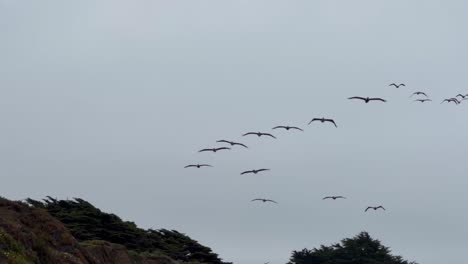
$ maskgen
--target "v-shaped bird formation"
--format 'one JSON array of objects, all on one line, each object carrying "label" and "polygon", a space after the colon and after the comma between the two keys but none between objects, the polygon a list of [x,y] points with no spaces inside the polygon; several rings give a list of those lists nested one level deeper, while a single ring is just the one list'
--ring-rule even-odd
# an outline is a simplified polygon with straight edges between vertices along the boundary
[{"label": "v-shaped bird formation", "polygon": [[[224,150],[231,150],[231,147],[240,146],[244,149],[248,149],[248,146],[243,143],[223,139],[215,141],[218,143],[228,144],[230,147],[223,147],[205,148],[198,151],[199,152],[211,152],[215,153]],[[433,101],[426,92],[417,91],[410,94],[409,98],[414,102],[424,103]],[[459,93],[454,97],[447,98],[442,100],[441,104],[445,103],[458,105],[462,103],[463,101],[468,100],[468,94],[463,94]],[[378,97],[353,96],[346,99],[351,100],[358,100],[366,103],[375,102],[386,103],[388,100]],[[336,128],[338,128],[337,122],[333,118],[319,117],[313,117],[307,124],[311,126],[314,123],[324,124],[325,123],[330,123]],[[251,136],[256,136],[259,138],[264,137],[274,139],[278,139],[275,135],[265,132],[249,132],[242,134],[242,137]],[[279,130],[290,131],[295,131],[293,130],[304,132],[304,130],[298,126],[283,125],[279,125],[272,128],[275,131]],[[261,168],[263,169],[254,169],[246,170],[240,173],[241,175],[254,174],[254,175],[268,171],[271,169]],[[268,198],[256,198],[251,200],[251,202],[273,203],[278,204],[276,201]],[[378,211],[380,210],[385,211],[387,210],[381,205],[376,206],[367,206],[364,212],[368,212],[369,210]],[[195,168],[199,169],[205,167],[213,167],[212,165],[206,164],[191,164],[184,167],[185,168]],[[334,196],[326,196],[321,199],[324,200],[331,200],[333,201],[341,199],[347,199],[346,197],[339,195]],[[404,83],[397,84],[392,82],[389,86],[397,88],[404,87],[407,89]]]}]

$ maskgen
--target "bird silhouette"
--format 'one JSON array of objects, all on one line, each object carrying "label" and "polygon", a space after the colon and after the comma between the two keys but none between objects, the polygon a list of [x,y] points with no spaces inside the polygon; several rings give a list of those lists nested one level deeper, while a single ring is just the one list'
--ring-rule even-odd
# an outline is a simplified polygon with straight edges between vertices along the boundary
[{"label": "bird silhouette", "polygon": [[355,97],[351,97],[347,99],[357,99],[362,100],[366,103],[369,103],[371,101],[380,101],[385,102],[387,101],[381,98],[373,98],[365,97],[353,96]]},{"label": "bird silhouette", "polygon": [[456,97],[462,97],[460,98],[465,99],[466,96],[467,98],[467,95],[458,94]]},{"label": "bird silhouette", "polygon": [[307,124],[311,125],[310,124],[316,121],[320,121],[321,123],[328,122],[333,123],[335,126],[336,128],[337,126],[336,122],[332,119],[322,118],[314,118]]},{"label": "bird silhouette", "polygon": [[383,206],[379,206],[373,207],[374,206],[370,206],[366,208],[365,211],[366,213],[369,209],[373,209],[374,211],[378,209],[381,209],[386,210]]},{"label": "bird silhouette", "polygon": [[399,88],[401,86],[406,86],[406,85],[402,83],[398,85],[394,83],[393,83],[388,86],[393,86],[397,88]]},{"label": "bird silhouette", "polygon": [[458,105],[459,103],[460,105],[460,101],[458,99],[454,98],[450,98],[448,99],[444,99],[441,103],[441,104],[445,102],[449,102],[448,103],[452,102]]},{"label": "bird silhouette", "polygon": [[427,101],[433,101],[430,99],[417,99],[412,102],[419,102],[423,103]]},{"label": "bird silhouette", "polygon": [[268,171],[271,169],[260,169],[256,170],[250,170],[242,172],[241,175],[252,173],[252,174],[256,174],[263,171]]},{"label": "bird silhouette", "polygon": [[207,167],[213,167],[213,166],[206,164],[190,164],[192,165],[188,165],[183,168],[187,168],[194,167],[196,168]]},{"label": "bird silhouette", "polygon": [[419,92],[414,92],[410,97],[414,96],[415,95],[423,95],[427,97],[428,97],[426,93],[422,92],[417,91]]},{"label": "bird silhouette", "polygon": [[227,143],[231,145],[232,146],[233,146],[237,145],[242,146],[246,148],[249,148],[244,144],[240,143],[226,140],[219,140],[215,142],[223,143]]},{"label": "bird silhouette", "polygon": [[252,135],[257,135],[259,137],[264,136],[268,136],[276,139],[276,137],[271,134],[267,133],[257,132],[249,132],[244,134],[243,135],[243,136]]},{"label": "bird silhouette", "polygon": [[258,198],[256,199],[251,200],[251,202],[256,201],[262,201],[263,203],[267,202],[271,202],[277,204],[278,204],[276,201],[269,199]]},{"label": "bird silhouette", "polygon": [[220,147],[218,148],[208,148],[197,151],[200,152],[216,152],[222,150],[230,150],[230,148],[226,147]]},{"label": "bird silhouette", "polygon": [[295,130],[293,129],[302,131],[304,130],[298,127],[292,126],[277,126],[271,129],[284,129],[288,131],[291,130]]},{"label": "bird silhouette", "polygon": [[326,197],[325,197],[321,200],[332,199],[334,200],[339,199],[347,199],[345,197],[341,196],[328,196]]}]

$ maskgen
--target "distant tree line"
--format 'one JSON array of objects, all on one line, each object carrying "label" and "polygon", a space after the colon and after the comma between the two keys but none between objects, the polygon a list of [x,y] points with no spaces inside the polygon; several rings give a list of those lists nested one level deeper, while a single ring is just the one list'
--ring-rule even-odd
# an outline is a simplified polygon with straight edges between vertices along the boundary
[{"label": "distant tree line", "polygon": [[288,264],[418,264],[414,262],[409,262],[398,256],[394,256],[390,254],[390,249],[382,245],[380,241],[371,238],[367,232],[362,232],[355,237],[348,239],[344,239],[339,243],[328,246],[323,246],[311,250],[307,249],[304,249],[300,251],[293,251],[292,255]]}]

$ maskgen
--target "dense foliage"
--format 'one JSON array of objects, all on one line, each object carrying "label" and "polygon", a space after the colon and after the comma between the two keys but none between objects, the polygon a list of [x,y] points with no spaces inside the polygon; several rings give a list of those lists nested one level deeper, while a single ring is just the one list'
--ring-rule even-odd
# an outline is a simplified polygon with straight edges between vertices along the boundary
[{"label": "dense foliage", "polygon": [[342,240],[340,243],[329,246],[322,246],[319,248],[314,248],[313,250],[305,249],[301,251],[293,251],[289,264],[368,264],[417,264],[414,262],[409,262],[404,260],[399,256],[392,256],[389,249],[381,244],[380,241],[372,239],[368,233],[363,232],[353,238]]},{"label": "dense foliage", "polygon": [[211,249],[200,244],[196,241],[183,234],[173,230],[167,230],[163,229],[159,230],[146,230],[139,228],[132,222],[123,221],[117,216],[113,214],[104,213],[85,200],[77,198],[73,200],[58,200],[48,197],[43,202],[31,199],[27,199],[28,203],[33,206],[45,209],[53,216],[58,219],[67,226],[75,238],[82,242],[91,241],[102,240],[126,246],[130,250],[147,254],[165,254],[173,259],[185,262],[197,262],[215,264],[221,264],[223,263],[217,254],[213,253]]}]

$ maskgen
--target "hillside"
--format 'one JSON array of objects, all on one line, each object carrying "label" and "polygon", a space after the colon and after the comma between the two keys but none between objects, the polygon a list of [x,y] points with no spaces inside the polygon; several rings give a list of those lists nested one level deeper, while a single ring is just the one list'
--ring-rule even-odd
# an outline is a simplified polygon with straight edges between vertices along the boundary
[{"label": "hillside", "polygon": [[25,203],[0,198],[0,263],[24,264],[29,263],[52,264],[106,264],[110,263],[121,264],[156,264],[203,263],[224,264],[220,258],[208,248],[185,235],[173,230],[145,230],[137,227],[134,223],[121,220],[118,216],[102,212],[89,203],[81,199],[63,201],[49,198],[42,202],[30,199]]}]

